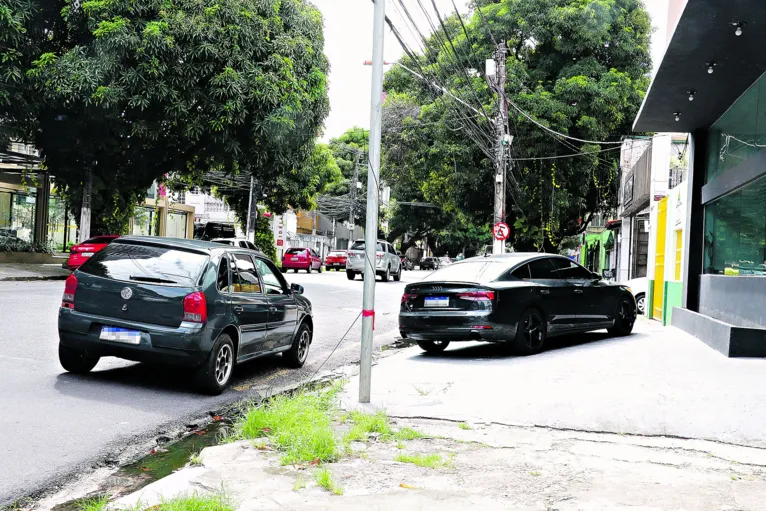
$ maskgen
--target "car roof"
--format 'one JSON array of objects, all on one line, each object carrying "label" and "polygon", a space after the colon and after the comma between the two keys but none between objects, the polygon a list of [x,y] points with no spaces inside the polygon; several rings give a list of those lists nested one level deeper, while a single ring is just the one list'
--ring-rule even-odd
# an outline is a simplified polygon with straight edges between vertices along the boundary
[{"label": "car roof", "polygon": [[181,248],[203,251],[220,250],[225,249],[224,245],[210,241],[206,241],[193,239],[178,238],[155,236],[122,236],[114,241],[120,243],[135,242]]},{"label": "car roof", "polygon": [[514,263],[521,263],[542,257],[555,257],[557,258],[570,259],[565,256],[558,254],[553,254],[537,252],[514,252],[510,253],[484,256],[477,256],[459,261],[462,263],[472,261],[485,260]]}]

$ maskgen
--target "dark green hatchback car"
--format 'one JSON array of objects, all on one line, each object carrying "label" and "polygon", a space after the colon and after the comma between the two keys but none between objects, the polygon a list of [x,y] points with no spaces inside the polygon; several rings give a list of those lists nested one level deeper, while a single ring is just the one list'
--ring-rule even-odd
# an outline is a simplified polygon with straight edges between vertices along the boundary
[{"label": "dark green hatchback car", "polygon": [[230,381],[235,364],[266,355],[280,353],[287,366],[299,368],[305,363],[312,339],[313,327],[311,303],[301,295],[303,288],[295,284],[289,286],[276,266],[260,252],[208,242],[156,237],[122,237],[92,257],[67,279],[59,315],[59,359],[65,370],[75,373],[85,373],[93,369],[100,357],[113,356],[130,360],[176,365],[194,368],[196,385],[204,392],[214,394],[221,393]]}]

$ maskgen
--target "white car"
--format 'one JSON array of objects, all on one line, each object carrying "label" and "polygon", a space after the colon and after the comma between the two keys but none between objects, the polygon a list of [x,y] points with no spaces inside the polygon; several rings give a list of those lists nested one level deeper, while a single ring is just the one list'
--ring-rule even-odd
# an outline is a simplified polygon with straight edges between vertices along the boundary
[{"label": "white car", "polygon": [[[383,282],[387,282],[392,275],[395,281],[400,281],[402,273],[402,265],[401,260],[393,246],[389,243],[383,240],[377,240],[375,263],[376,274],[381,277]],[[365,240],[357,240],[353,244],[348,252],[346,264],[346,272],[348,280],[354,280],[357,274],[363,275],[365,264]]]},{"label": "white car", "polygon": [[635,298],[637,307],[637,312],[642,315],[646,314],[646,296],[648,284],[646,277],[640,277],[623,282],[622,284],[630,288]]}]

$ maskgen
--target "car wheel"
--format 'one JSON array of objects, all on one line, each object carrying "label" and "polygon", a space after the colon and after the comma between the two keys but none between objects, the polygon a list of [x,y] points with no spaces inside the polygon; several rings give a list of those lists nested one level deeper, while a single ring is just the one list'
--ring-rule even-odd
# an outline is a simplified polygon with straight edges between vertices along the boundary
[{"label": "car wheel", "polygon": [[320,265],[318,269],[318,273],[322,273],[323,269],[321,265]]},{"label": "car wheel", "polygon": [[394,276],[394,281],[398,282],[401,281],[402,271],[403,271],[403,267],[401,264],[399,267],[399,271]]},{"label": "car wheel", "polygon": [[615,336],[625,336],[631,334],[636,318],[636,310],[633,302],[633,298],[628,296],[622,296],[618,302],[614,326],[607,329],[609,334]]},{"label": "car wheel", "polygon": [[282,354],[283,361],[289,368],[299,368],[303,366],[307,358],[312,338],[312,332],[308,325],[304,323],[299,329],[294,338],[290,349]]},{"label": "car wheel", "polygon": [[641,315],[645,315],[646,298],[644,293],[640,293],[635,297],[636,303],[637,313]]},{"label": "car wheel", "polygon": [[428,353],[441,353],[447,348],[450,343],[449,341],[440,341],[422,340],[418,340],[417,343],[421,349]]},{"label": "car wheel", "polygon": [[387,267],[384,273],[381,274],[381,281],[384,282],[388,282],[390,277],[390,267]]},{"label": "car wheel", "polygon": [[352,271],[348,271],[347,269],[346,273],[348,281],[349,280],[354,280],[355,278],[355,273]]},{"label": "car wheel", "polygon": [[533,308],[528,308],[522,314],[517,325],[516,335],[513,344],[513,351],[519,354],[526,355],[536,354],[541,351],[544,345],[547,334],[547,324],[543,313],[537,309]]},{"label": "car wheel", "polygon": [[233,342],[228,334],[221,334],[216,341],[206,361],[197,369],[194,377],[197,388],[204,393],[212,395],[218,395],[224,390],[230,381],[235,363],[235,354]]},{"label": "car wheel", "polygon": [[63,344],[59,344],[59,360],[62,367],[67,371],[76,374],[84,374],[90,372],[96,365],[101,357],[97,357],[88,355],[84,352],[64,346]]},{"label": "car wheel", "polygon": [[308,274],[312,273],[312,265],[310,262],[306,269],[306,271]]}]

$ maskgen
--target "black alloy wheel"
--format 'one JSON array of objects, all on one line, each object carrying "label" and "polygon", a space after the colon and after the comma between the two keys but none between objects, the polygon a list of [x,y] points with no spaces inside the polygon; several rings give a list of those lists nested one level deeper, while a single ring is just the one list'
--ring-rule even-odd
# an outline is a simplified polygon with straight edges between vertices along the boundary
[{"label": "black alloy wheel", "polygon": [[58,350],[60,364],[68,372],[76,374],[84,374],[90,372],[97,364],[100,357],[90,356],[84,352],[64,346],[63,344],[59,344],[59,352]]},{"label": "black alloy wheel", "polygon": [[419,340],[417,343],[421,349],[428,353],[432,353],[433,354],[442,352],[449,346],[450,342],[448,341]]},{"label": "black alloy wheel", "polygon": [[615,322],[613,327],[607,329],[609,334],[615,336],[626,336],[631,334],[636,320],[636,310],[633,297],[623,296],[619,300],[615,317]]},{"label": "black alloy wheel", "polygon": [[518,353],[524,355],[529,355],[539,353],[543,348],[547,334],[547,325],[544,315],[538,309],[530,308],[523,312],[517,326],[516,335],[513,344],[513,350]]}]

